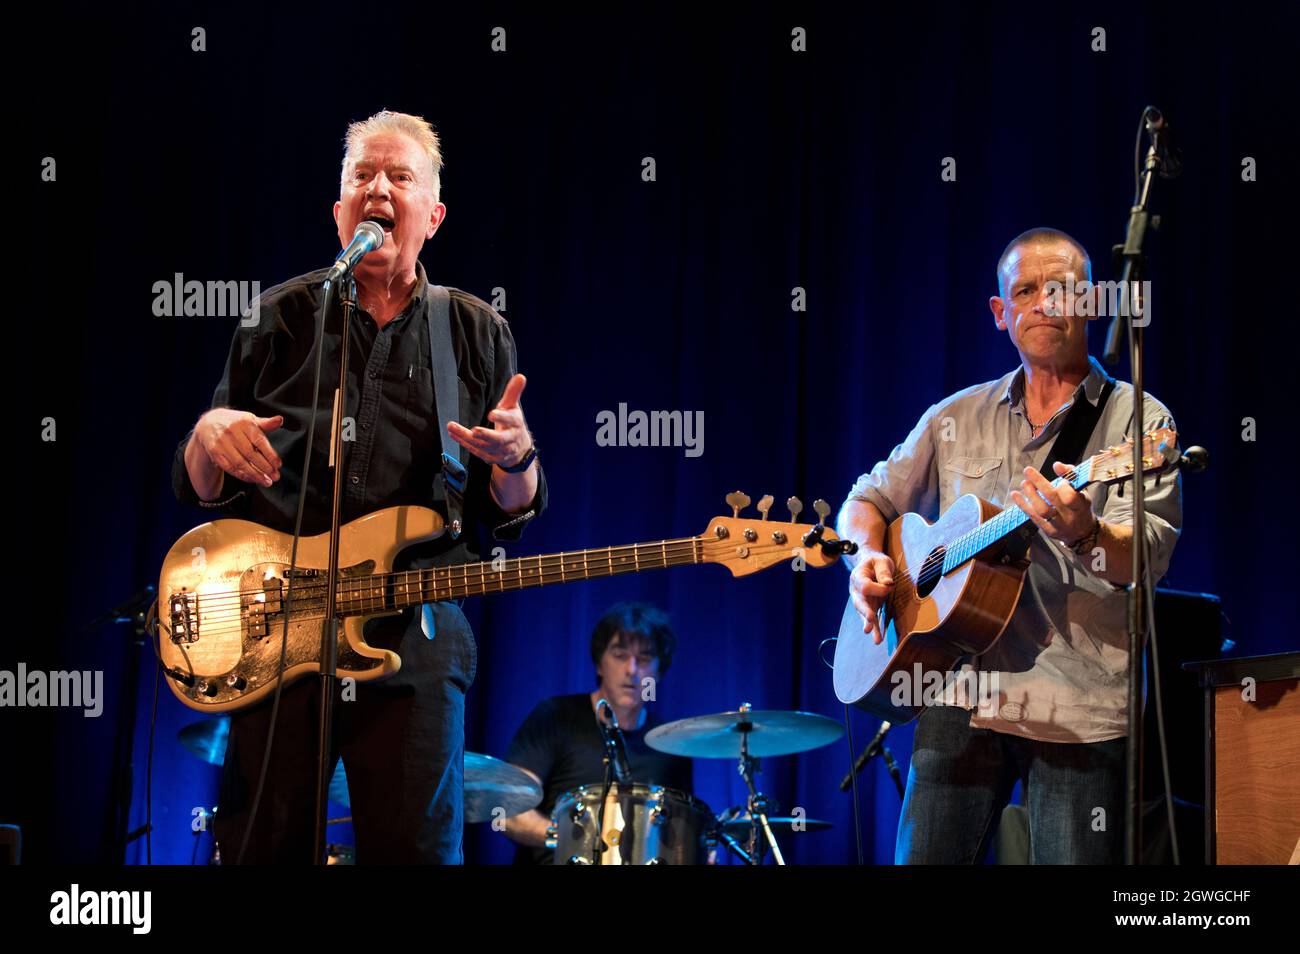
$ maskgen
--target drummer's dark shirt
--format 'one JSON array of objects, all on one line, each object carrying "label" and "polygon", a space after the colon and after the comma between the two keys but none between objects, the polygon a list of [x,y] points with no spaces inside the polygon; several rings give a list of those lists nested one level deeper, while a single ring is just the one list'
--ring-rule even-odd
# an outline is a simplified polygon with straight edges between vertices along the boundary
[{"label": "drummer's dark shirt", "polygon": [[[586,784],[601,784],[604,778],[603,741],[589,693],[553,697],[538,704],[515,733],[506,760],[531,771],[543,780],[544,798],[536,810],[549,817],[557,800],[565,793]],[[690,794],[692,790],[692,764],[689,759],[668,755],[649,748],[645,742],[645,734],[658,723],[648,711],[646,719],[640,730],[624,730],[633,781],[670,787]],[[519,846],[515,858],[515,864],[551,864],[554,854],[548,849]]]}]

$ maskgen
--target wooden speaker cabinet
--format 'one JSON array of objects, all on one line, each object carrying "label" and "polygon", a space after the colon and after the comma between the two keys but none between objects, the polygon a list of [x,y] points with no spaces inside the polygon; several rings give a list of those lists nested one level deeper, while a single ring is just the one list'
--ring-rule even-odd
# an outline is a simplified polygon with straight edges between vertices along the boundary
[{"label": "wooden speaker cabinet", "polygon": [[1203,690],[1206,739],[1206,859],[1208,864],[1300,864],[1300,651],[1280,654],[1185,664],[1198,672]]}]

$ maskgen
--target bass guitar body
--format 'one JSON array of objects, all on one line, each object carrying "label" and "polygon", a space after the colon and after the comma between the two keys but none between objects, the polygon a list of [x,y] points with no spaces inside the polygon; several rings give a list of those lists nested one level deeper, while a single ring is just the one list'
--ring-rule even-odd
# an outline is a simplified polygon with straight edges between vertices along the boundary
[{"label": "bass guitar body", "polygon": [[[169,683],[183,703],[203,711],[224,711],[250,705],[271,692],[278,681],[293,537],[245,520],[225,519],[200,525],[179,539],[164,559],[158,592],[165,637],[159,644],[164,665],[185,678]],[[382,589],[370,590],[370,581],[389,570],[402,549],[439,536],[444,530],[441,516],[429,508],[406,506],[381,510],[342,525],[339,544],[340,591],[363,612],[341,619],[337,675],[363,681],[389,677],[401,667],[396,653],[367,645],[361,633],[368,618],[393,613]],[[283,674],[287,683],[318,671],[324,617],[329,537],[328,533],[299,539]],[[374,612],[364,612],[368,601]]]}]

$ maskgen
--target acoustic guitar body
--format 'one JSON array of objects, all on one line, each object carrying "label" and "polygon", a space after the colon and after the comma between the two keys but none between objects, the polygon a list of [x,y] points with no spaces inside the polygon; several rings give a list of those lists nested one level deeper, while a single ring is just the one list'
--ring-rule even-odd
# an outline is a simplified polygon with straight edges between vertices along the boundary
[{"label": "acoustic guitar body", "polygon": [[888,527],[884,549],[895,563],[894,587],[877,616],[886,638],[877,646],[873,635],[863,634],[863,621],[850,600],[845,609],[836,646],[833,681],[838,699],[896,724],[911,721],[925,708],[916,692],[896,693],[904,674],[911,685],[919,663],[921,674],[947,674],[962,656],[986,652],[1004,632],[1019,599],[1028,565],[1023,559],[1012,558],[1005,546],[986,553],[926,582],[924,570],[927,561],[941,561],[945,545],[997,515],[1002,509],[972,494],[956,500],[933,525],[915,513],[903,514]]}]

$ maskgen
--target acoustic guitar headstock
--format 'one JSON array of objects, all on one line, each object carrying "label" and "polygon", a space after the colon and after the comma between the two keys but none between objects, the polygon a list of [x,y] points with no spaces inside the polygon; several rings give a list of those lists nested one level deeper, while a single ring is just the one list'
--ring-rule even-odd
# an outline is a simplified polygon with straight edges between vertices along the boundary
[{"label": "acoustic guitar headstock", "polygon": [[[1124,442],[1101,450],[1088,461],[1091,481],[1101,483],[1116,483],[1130,478],[1134,474],[1133,457],[1133,440],[1130,438]],[[1158,473],[1177,461],[1178,454],[1176,449],[1177,433],[1169,427],[1160,427],[1145,435],[1142,444],[1142,473],[1147,474]]]}]

